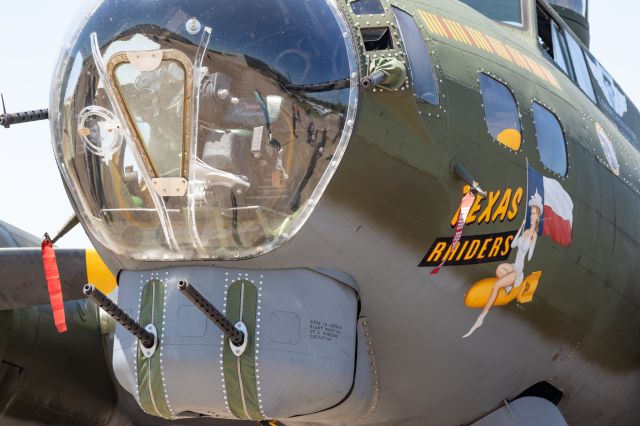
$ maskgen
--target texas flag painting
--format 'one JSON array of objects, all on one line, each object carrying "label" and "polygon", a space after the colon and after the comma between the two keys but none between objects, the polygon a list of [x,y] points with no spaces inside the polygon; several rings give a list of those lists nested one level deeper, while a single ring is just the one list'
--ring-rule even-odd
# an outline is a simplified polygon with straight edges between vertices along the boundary
[{"label": "texas flag painting", "polygon": [[[528,206],[537,205],[539,209],[541,204],[543,208],[541,212],[539,234],[548,236],[556,243],[563,246],[568,246],[572,243],[573,205],[572,199],[557,180],[545,177],[541,175],[529,165],[528,168],[528,194],[527,198]],[[527,230],[530,226],[530,215],[527,213]]]}]

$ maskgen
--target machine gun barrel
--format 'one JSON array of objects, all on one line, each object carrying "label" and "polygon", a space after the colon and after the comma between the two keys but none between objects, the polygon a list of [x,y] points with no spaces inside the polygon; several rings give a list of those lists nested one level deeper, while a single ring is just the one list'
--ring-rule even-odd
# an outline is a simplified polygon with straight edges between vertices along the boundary
[{"label": "machine gun barrel", "polygon": [[374,87],[385,82],[388,77],[388,75],[382,71],[377,71],[372,74],[362,78],[361,83],[362,88],[366,90],[372,87]]},{"label": "machine gun barrel", "polygon": [[235,346],[241,346],[244,342],[245,337],[243,332],[236,328],[234,324],[203,296],[189,283],[186,281],[180,281],[178,284],[178,289],[209,319],[220,328],[220,329],[230,340]]},{"label": "machine gun barrel", "polygon": [[99,290],[90,284],[86,284],[83,289],[83,293],[95,303],[99,306],[116,321],[135,336],[142,344],[146,348],[153,348],[155,341],[155,336],[144,328],[119,307],[104,294]]},{"label": "machine gun barrel", "polygon": [[29,122],[44,120],[48,119],[48,109],[41,109],[37,110],[15,113],[5,113],[0,116],[0,126],[7,128],[14,124],[17,124]]}]

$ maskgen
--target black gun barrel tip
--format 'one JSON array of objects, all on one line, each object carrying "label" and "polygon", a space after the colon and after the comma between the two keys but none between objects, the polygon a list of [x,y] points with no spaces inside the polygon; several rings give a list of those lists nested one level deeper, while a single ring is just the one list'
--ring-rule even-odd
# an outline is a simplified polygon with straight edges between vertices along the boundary
[{"label": "black gun barrel tip", "polygon": [[90,284],[85,284],[83,288],[83,291],[85,295],[90,295],[94,290],[94,286]]},{"label": "black gun barrel tip", "polygon": [[178,282],[178,288],[182,290],[187,288],[186,287],[188,286],[188,282],[183,280],[182,280]]}]

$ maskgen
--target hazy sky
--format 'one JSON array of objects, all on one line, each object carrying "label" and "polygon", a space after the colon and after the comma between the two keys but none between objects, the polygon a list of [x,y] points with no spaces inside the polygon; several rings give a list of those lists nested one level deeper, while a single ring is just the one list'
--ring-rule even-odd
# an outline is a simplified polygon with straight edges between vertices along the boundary
[{"label": "hazy sky", "polygon": [[[0,37],[2,41],[0,55],[0,91],[4,93],[9,112],[48,107],[51,78],[61,45],[66,40],[69,27],[77,16],[75,11],[90,0],[22,0],[15,2],[5,0],[0,17]],[[72,213],[52,154],[48,121],[26,125],[18,125],[8,130],[0,129],[0,219],[13,224],[36,235],[41,235],[46,231],[54,233]],[[590,8],[591,34],[591,50],[618,82],[636,105],[640,105],[639,59],[636,42],[640,39],[640,2],[626,0],[592,0]],[[61,247],[86,247],[89,243],[81,228],[77,228],[60,242]]]}]

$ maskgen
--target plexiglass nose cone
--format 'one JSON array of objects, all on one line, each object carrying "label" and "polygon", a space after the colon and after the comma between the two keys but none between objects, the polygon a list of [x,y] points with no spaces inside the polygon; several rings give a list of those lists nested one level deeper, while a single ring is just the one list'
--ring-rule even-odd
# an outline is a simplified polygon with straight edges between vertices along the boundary
[{"label": "plexiglass nose cone", "polygon": [[339,164],[351,135],[357,104],[357,60],[350,29],[338,4],[333,0],[304,1],[286,0],[254,2],[206,1],[176,1],[104,0],[87,15],[62,54],[54,80],[51,110],[53,141],[59,167],[79,215],[96,242],[120,257],[138,260],[190,260],[247,258],[269,252],[293,236],[309,217]]}]

